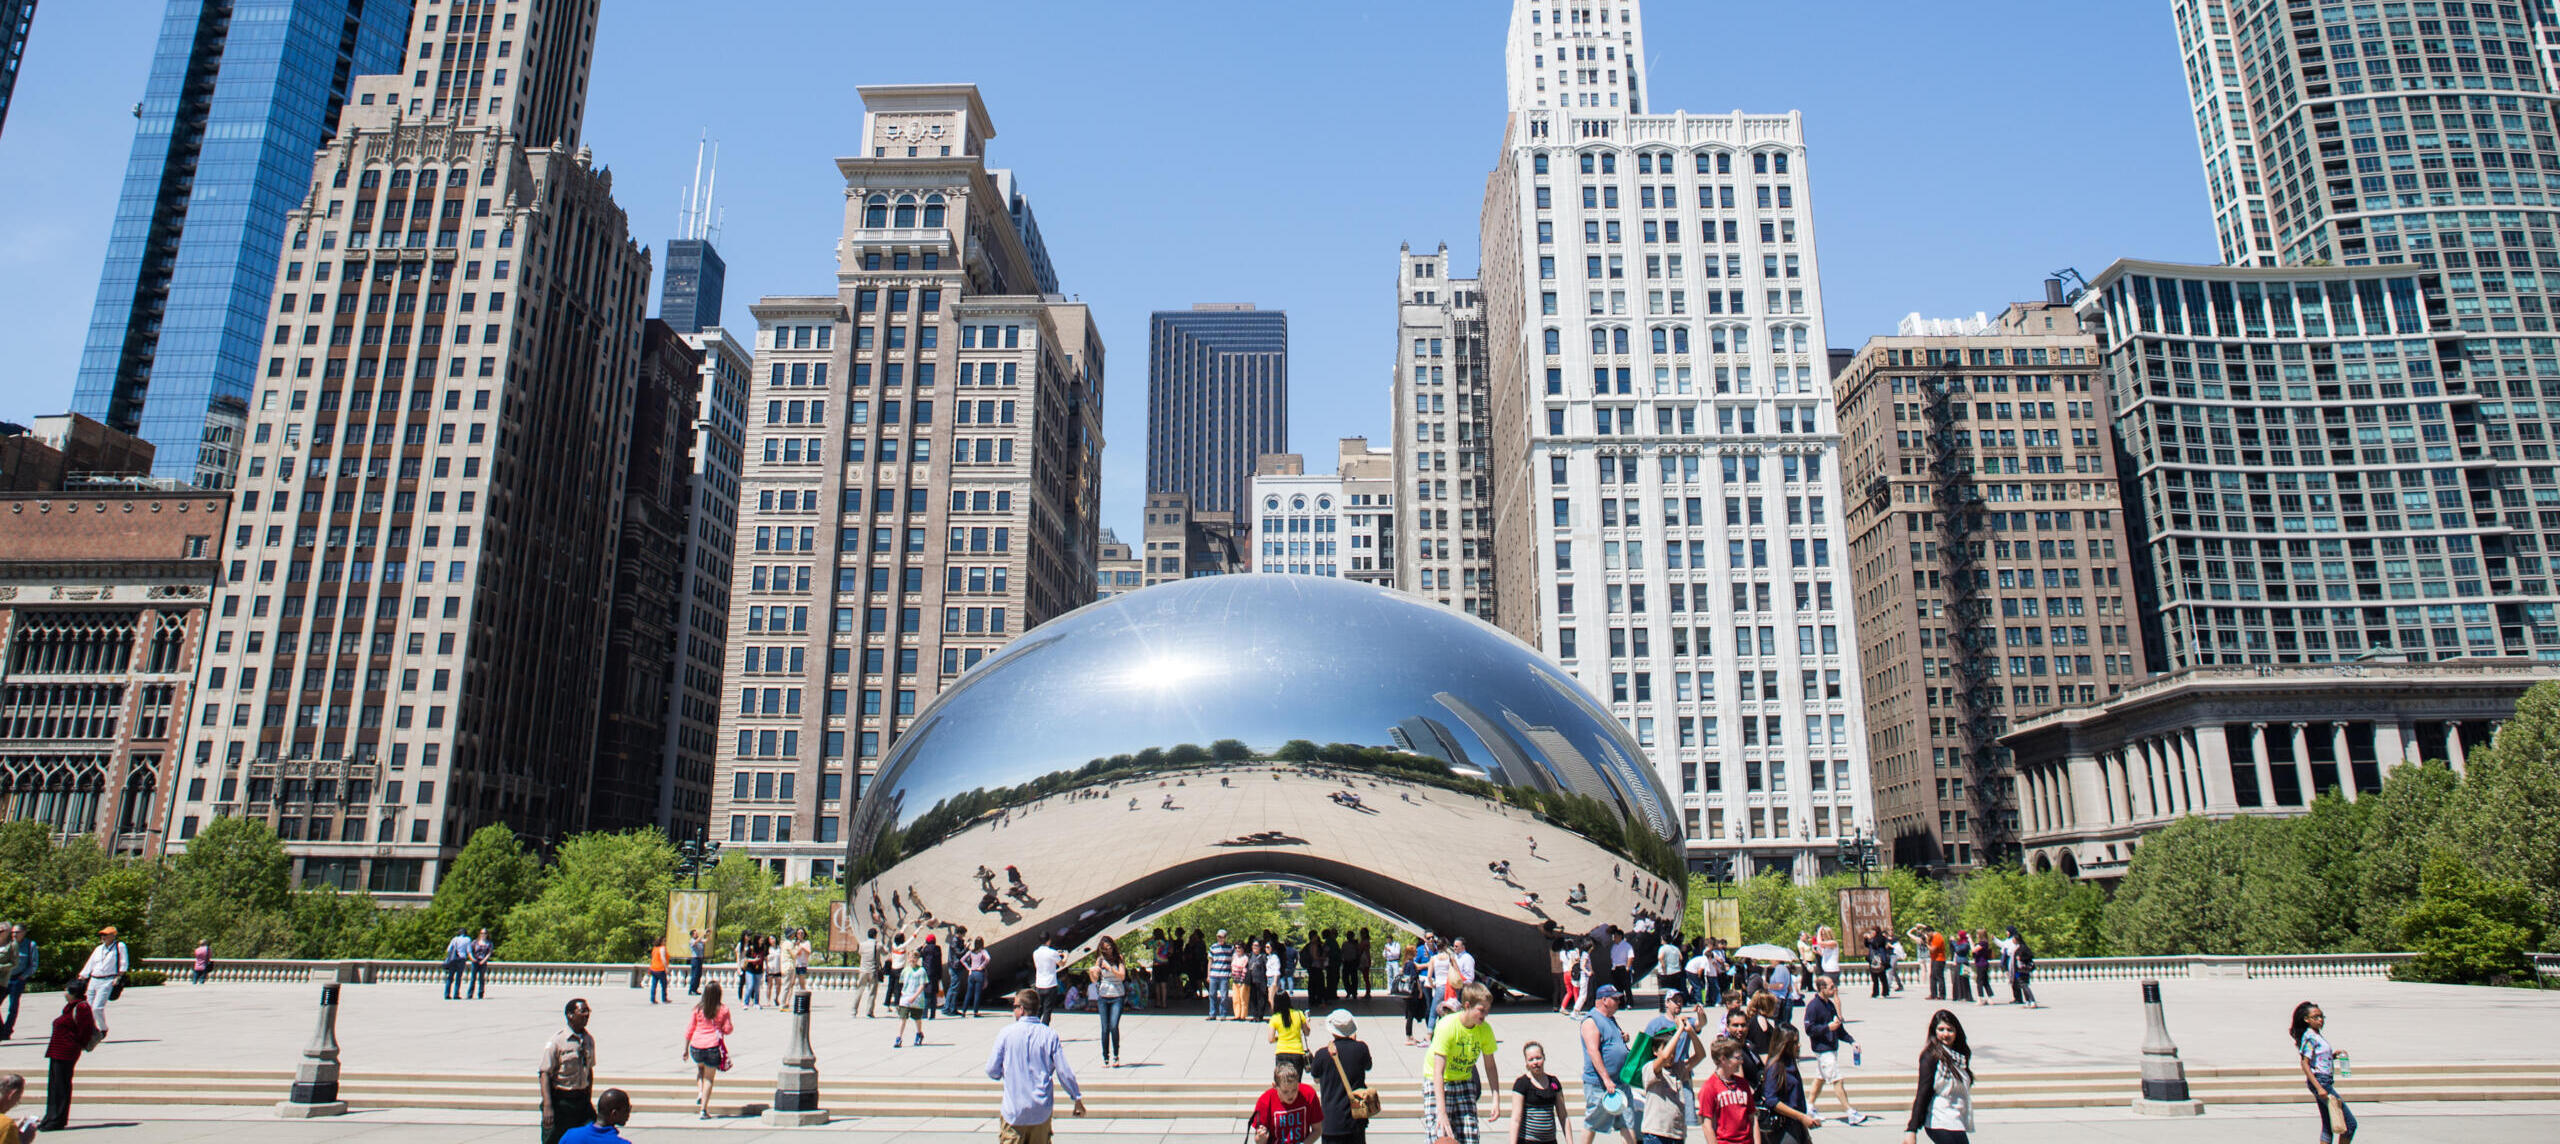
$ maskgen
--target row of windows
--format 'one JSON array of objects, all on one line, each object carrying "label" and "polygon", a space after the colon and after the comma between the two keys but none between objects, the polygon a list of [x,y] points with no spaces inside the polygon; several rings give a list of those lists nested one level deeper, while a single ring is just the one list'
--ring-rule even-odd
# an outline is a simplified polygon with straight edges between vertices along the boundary
[{"label": "row of windows", "polygon": [[[1695,174],[1733,174],[1733,152],[1703,149],[1694,153]],[[1578,153],[1579,171],[1585,174],[1616,174],[1618,154],[1610,149]],[[1789,174],[1791,154],[1784,151],[1758,151],[1751,154],[1751,169],[1754,174]],[[1636,174],[1675,173],[1675,158],[1673,152],[1643,150],[1636,154]],[[1550,153],[1545,151],[1532,152],[1533,174],[1550,174]]]}]

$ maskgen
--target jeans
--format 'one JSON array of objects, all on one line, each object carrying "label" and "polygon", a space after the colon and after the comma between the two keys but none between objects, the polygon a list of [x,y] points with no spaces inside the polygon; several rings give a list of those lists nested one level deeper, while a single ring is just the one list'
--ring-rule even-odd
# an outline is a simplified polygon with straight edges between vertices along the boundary
[{"label": "jeans", "polygon": [[462,978],[465,962],[458,960],[450,960],[445,963],[444,999],[460,999],[462,995]]},{"label": "jeans", "polygon": [[[2335,1090],[2333,1076],[2315,1073],[2306,1085],[2313,1094],[2320,1114],[2322,1144],[2330,1144],[2337,1135],[2352,1137],[2358,1129],[2358,1120]],[[2333,1123],[2331,1109],[2333,1101],[2341,1123]]]},{"label": "jeans", "polygon": [[950,970],[944,987],[945,1003],[942,1011],[945,1015],[960,1016],[962,1009],[964,972],[955,964]]},{"label": "jeans", "polygon": [[2035,1000],[2031,985],[2029,970],[2013,970],[2011,976],[2011,990],[2014,1004],[2034,1004]]},{"label": "jeans", "polygon": [[26,978],[22,976],[12,978],[7,984],[4,1008],[0,1008],[0,1040],[14,1035],[21,1000],[26,984]]},{"label": "jeans", "polygon": [[747,971],[742,974],[740,994],[741,1004],[751,1006],[759,1004],[760,990],[763,975],[755,971]]},{"label": "jeans", "polygon": [[1100,1039],[1102,1056],[1106,1062],[1120,1059],[1121,1041],[1119,1027],[1125,1004],[1125,998],[1098,998],[1097,1002],[1100,1019]]},{"label": "jeans", "polygon": [[965,988],[965,1003],[959,1008],[965,1008],[973,1017],[981,1011],[981,1003],[986,983],[986,973],[982,970],[967,972]]},{"label": "jeans", "polygon": [[475,961],[470,964],[470,980],[468,996],[474,998],[485,998],[487,962]]},{"label": "jeans", "polygon": [[1209,976],[1209,1018],[1215,1019],[1232,1015],[1229,993],[1231,978],[1224,973]]},{"label": "jeans", "polygon": [[668,1000],[669,986],[668,974],[664,971],[652,971],[649,975],[649,999],[651,1003],[660,1003]]},{"label": "jeans", "polygon": [[1947,963],[1942,960],[1930,960],[1929,964],[1929,988],[1928,999],[1946,999],[1946,985]]},{"label": "jeans", "polygon": [[1061,992],[1057,986],[1036,989],[1039,996],[1039,1005],[1038,1016],[1043,1024],[1049,1024],[1051,1014],[1058,1008]]},{"label": "jeans", "polygon": [[704,962],[702,958],[697,956],[689,959],[688,970],[688,995],[699,995],[703,976]]}]

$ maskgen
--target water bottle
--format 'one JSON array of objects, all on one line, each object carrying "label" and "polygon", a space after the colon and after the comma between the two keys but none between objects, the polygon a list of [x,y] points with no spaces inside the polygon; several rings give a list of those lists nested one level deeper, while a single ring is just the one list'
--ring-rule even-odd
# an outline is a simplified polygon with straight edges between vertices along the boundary
[{"label": "water bottle", "polygon": [[1853,1067],[1862,1067],[1863,1063],[1863,1051],[1862,1046],[1853,1043],[1852,1054],[1852,1061]]},{"label": "water bottle", "polygon": [[2350,1054],[2343,1051],[2334,1053],[2334,1075],[2341,1079],[2352,1077],[2352,1062]]}]

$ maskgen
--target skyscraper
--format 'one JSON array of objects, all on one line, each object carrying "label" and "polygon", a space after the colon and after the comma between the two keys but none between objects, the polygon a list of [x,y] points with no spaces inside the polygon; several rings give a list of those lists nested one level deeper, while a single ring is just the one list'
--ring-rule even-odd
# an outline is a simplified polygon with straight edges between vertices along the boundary
[{"label": "skyscraper", "polygon": [[701,352],[662,320],[650,319],[644,329],[638,388],[632,402],[610,623],[607,634],[593,780],[583,806],[582,828],[620,830],[660,824],[678,838],[698,835],[705,807],[697,805],[681,818],[659,804],[662,797],[678,793],[707,793],[707,774],[667,774],[672,692],[679,690],[686,635],[681,594],[693,504],[691,449],[700,437],[693,422],[706,372]]},{"label": "skyscraper", "polygon": [[278,332],[259,361],[232,529],[222,540],[222,573],[179,806],[181,847],[191,820],[250,815],[273,822],[304,878],[404,898],[430,893],[444,865],[476,828],[501,823],[529,836],[557,838],[590,822],[597,737],[651,268],[602,172],[575,139],[594,8],[576,0],[420,10],[411,29],[418,71],[356,79],[338,134],[319,154],[299,206],[284,215],[276,294],[265,320]]},{"label": "skyscraper", "polygon": [[716,148],[709,153],[710,169],[707,181],[702,170],[702,152],[698,149],[697,172],[680,221],[680,236],[668,242],[663,271],[661,318],[679,334],[690,335],[722,323],[726,266],[712,242],[717,216],[713,195],[716,190],[717,158]]},{"label": "skyscraper", "polygon": [[1259,310],[1250,304],[1199,304],[1187,311],[1157,311],[1150,320],[1147,492],[1184,492],[1194,513],[1245,513],[1249,480],[1259,455],[1287,452],[1287,317],[1284,311]]},{"label": "skyscraper", "polygon": [[1648,110],[1639,5],[1517,0],[1509,31],[1509,122],[1484,203],[1482,280],[1491,364],[1497,622],[1540,647],[1612,704],[1681,801],[1692,852],[1739,855],[1753,868],[1813,874],[1838,840],[1871,823],[1861,685],[1847,581],[1845,524],[1803,129],[1798,115],[1696,115]]},{"label": "skyscraper", "polygon": [[230,0],[169,0],[145,91],[74,393],[74,410],[154,443],[157,474],[220,488],[232,482],[231,441],[206,456],[208,425],[220,400],[245,401],[253,387],[287,216],[309,193],[314,154],[337,127],[352,77],[398,70],[411,6],[406,0],[293,0],[236,13]]},{"label": "skyscraper", "polygon": [[2551,198],[2560,160],[2551,130],[2552,81],[2537,51],[2557,31],[2549,4],[2306,7],[2268,0],[2177,0],[2171,5],[2190,70],[2199,137],[2228,267],[2123,261],[2094,277],[2080,305],[2099,333],[2118,434],[2129,453],[2127,519],[2142,550],[2137,595],[2162,667],[2302,663],[2375,656],[2560,655],[2560,597],[2547,561],[2560,543],[2560,493],[2549,442],[2560,427],[2545,416],[2560,385],[2550,314],[2560,309]]},{"label": "skyscraper", "polygon": [[1094,599],[1104,367],[1102,343],[1087,307],[1042,290],[1027,201],[1005,193],[1011,179],[986,166],[985,145],[996,133],[974,85],[863,86],[862,153],[838,159],[847,209],[834,293],[765,297],[754,306],[760,347],[750,409],[729,616],[728,686],[711,817],[712,839],[753,856],[793,881],[836,875],[845,856],[842,828],[885,750],[943,689],[1017,635]]},{"label": "skyscraper", "polygon": [[1445,243],[1432,253],[1416,254],[1407,245],[1399,259],[1397,357],[1391,382],[1395,479],[1407,526],[1400,532],[1395,586],[1490,621],[1496,617],[1489,380],[1482,288],[1478,280],[1454,277]]},{"label": "skyscraper", "polygon": [[2148,671],[2124,567],[2132,554],[2117,493],[2115,436],[2098,393],[2096,345],[2055,282],[2043,301],[2013,304],[1996,318],[1905,319],[1895,335],[1871,339],[1836,379],[1844,433],[1851,579],[1866,694],[1878,831],[1897,866],[1959,867],[2016,861],[2020,831],[2018,775],[1997,739],[2014,721],[2062,707],[2101,703]]},{"label": "skyscraper", "polygon": [[683,338],[700,356],[701,375],[691,416],[693,439],[687,483],[689,504],[683,541],[682,578],[678,591],[680,653],[667,697],[666,737],[658,803],[662,826],[671,838],[701,837],[706,831],[717,759],[740,487],[743,472],[747,393],[754,373],[751,350],[721,328],[713,327]]},{"label": "skyscraper", "polygon": [[38,0],[0,0],[0,128],[4,126]]}]

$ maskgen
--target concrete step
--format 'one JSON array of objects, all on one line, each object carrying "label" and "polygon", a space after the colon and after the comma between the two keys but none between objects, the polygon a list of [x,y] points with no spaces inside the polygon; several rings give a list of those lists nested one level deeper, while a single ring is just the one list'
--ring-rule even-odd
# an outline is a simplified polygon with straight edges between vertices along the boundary
[{"label": "concrete step", "polygon": [[[2560,1100],[2560,1063],[2509,1062],[2477,1065],[2437,1064],[2367,1066],[2349,1081],[2357,1101]],[[274,1103],[289,1089],[293,1074],[282,1070],[167,1070],[99,1069],[82,1072],[83,1094],[116,1104],[257,1106]],[[525,1077],[491,1074],[350,1073],[341,1077],[341,1097],[357,1107],[502,1112],[520,1110],[530,1103]],[[999,1094],[995,1083],[968,1077],[822,1077],[822,1102],[846,1115],[974,1118],[986,1115]],[[1115,1078],[1086,1081],[1086,1098],[1099,1115],[1134,1118],[1231,1117],[1250,1107],[1261,1086],[1241,1080],[1122,1081]],[[2072,1069],[1993,1074],[1974,1089],[1978,1105],[1995,1109],[2106,1107],[2125,1103],[2140,1087],[2136,1069]],[[2190,1069],[2190,1092],[2206,1104],[2290,1103],[2303,1097],[2298,1071],[2269,1067]],[[694,1083],[684,1076],[606,1077],[601,1082],[627,1090],[641,1112],[680,1112],[692,1107]],[[735,1073],[721,1078],[714,1109],[740,1110],[770,1101],[768,1077]],[[1914,1083],[1912,1074],[1860,1071],[1854,1077],[1861,1093],[1899,1093]],[[1417,1102],[1416,1082],[1404,1078],[1385,1089],[1390,1115]],[[1579,1114],[1578,1086],[1567,1085],[1567,1110]]]}]

